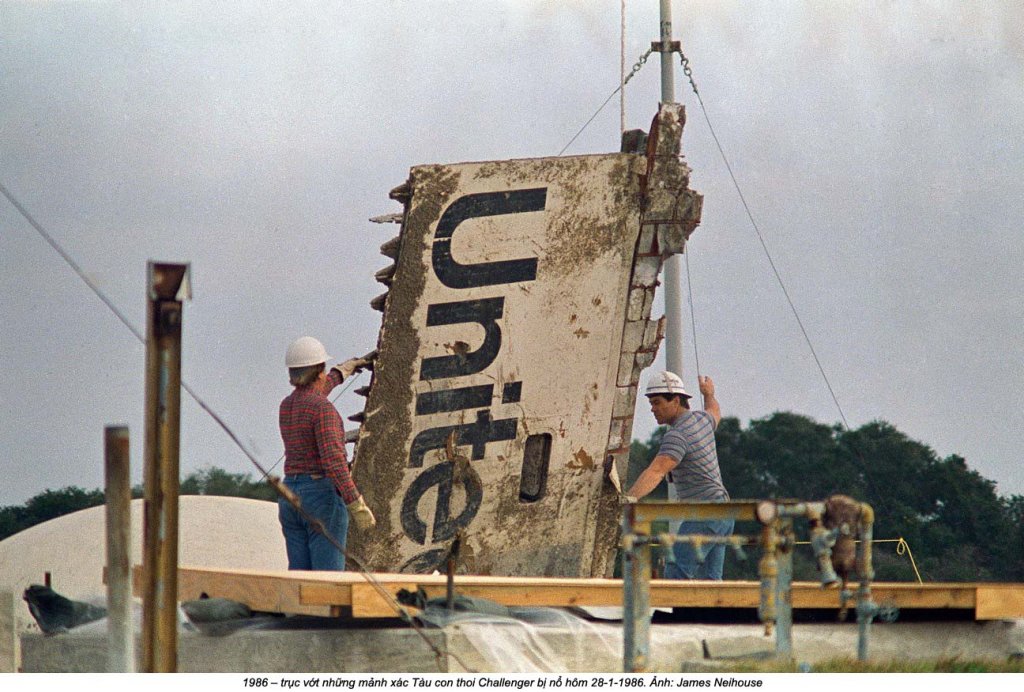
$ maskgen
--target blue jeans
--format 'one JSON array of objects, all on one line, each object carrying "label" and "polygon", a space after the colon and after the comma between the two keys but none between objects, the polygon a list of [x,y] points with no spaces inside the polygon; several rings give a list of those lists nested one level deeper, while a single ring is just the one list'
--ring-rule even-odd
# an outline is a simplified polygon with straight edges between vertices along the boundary
[{"label": "blue jeans", "polygon": [[[331,542],[313,528],[284,498],[278,500],[280,522],[285,540],[288,559],[288,569],[293,570],[329,570],[340,571],[344,569],[345,557]],[[319,519],[327,530],[344,548],[346,544],[349,515],[342,498],[337,494],[331,479],[325,477],[315,479],[306,473],[285,478],[285,485],[300,498],[303,510],[312,517]]]},{"label": "blue jeans", "polygon": [[[694,546],[690,544],[677,542],[672,546],[675,563],[666,565],[665,578],[678,579],[722,580],[726,546],[722,544],[706,544],[702,546],[701,553],[704,559],[700,561]],[[707,535],[728,536],[732,534],[734,527],[734,519],[726,520],[693,521],[680,523],[678,535]]]}]

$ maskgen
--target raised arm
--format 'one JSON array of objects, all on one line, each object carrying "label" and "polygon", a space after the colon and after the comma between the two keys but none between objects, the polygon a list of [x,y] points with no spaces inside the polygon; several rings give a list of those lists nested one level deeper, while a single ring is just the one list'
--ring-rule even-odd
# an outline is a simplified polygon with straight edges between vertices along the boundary
[{"label": "raised arm", "polygon": [[711,415],[714,420],[716,428],[722,417],[719,403],[715,396],[715,386],[710,376],[703,376],[699,378],[699,388],[703,398],[704,410]]}]

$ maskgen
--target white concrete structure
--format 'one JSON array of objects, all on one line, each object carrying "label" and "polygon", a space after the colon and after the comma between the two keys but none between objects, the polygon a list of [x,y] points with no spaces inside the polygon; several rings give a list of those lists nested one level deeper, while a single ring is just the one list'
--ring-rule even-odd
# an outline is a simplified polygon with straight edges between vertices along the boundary
[{"label": "white concrete structure", "polygon": [[[50,572],[54,591],[73,599],[101,603],[105,601],[106,588],[103,581],[105,558],[105,507],[99,506],[60,517],[32,527],[0,542],[0,592],[12,592],[17,600],[14,620],[18,633],[38,629],[20,595],[30,584],[43,584],[45,572]],[[287,560],[275,503],[248,499],[210,496],[181,496],[180,503],[179,564],[228,568],[287,569]],[[140,564],[143,515],[143,499],[132,501],[132,564]]]}]

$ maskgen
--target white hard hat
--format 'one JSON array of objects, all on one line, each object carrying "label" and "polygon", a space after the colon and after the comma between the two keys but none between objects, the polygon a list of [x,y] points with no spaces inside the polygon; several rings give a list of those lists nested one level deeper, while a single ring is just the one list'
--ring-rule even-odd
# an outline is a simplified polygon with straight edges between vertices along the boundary
[{"label": "white hard hat", "polygon": [[298,368],[325,363],[333,357],[328,355],[322,343],[314,337],[304,336],[293,341],[288,347],[286,354],[286,367],[291,368]]},{"label": "white hard hat", "polygon": [[649,396],[663,394],[677,394],[688,398],[692,398],[685,390],[682,379],[674,373],[667,371],[661,371],[651,376],[646,387],[645,396]]}]

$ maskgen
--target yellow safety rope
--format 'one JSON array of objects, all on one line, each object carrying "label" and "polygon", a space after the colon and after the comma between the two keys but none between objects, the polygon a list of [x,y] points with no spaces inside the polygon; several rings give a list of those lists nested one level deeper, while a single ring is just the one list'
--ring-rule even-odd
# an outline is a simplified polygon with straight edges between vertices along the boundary
[{"label": "yellow safety rope", "polygon": [[911,551],[909,544],[901,537],[897,538],[891,539],[878,539],[871,542],[876,543],[897,542],[896,551],[896,555],[902,555],[905,553],[909,558],[912,567],[919,583],[923,584],[923,579],[922,579]]},{"label": "yellow safety rope", "polygon": [[[919,571],[908,543],[901,537],[890,539],[873,539],[871,543],[897,543],[896,550],[896,554],[900,556],[907,554],[919,585],[924,583]],[[810,541],[798,541],[795,545],[810,545]],[[858,543],[861,541],[854,541]]]}]

